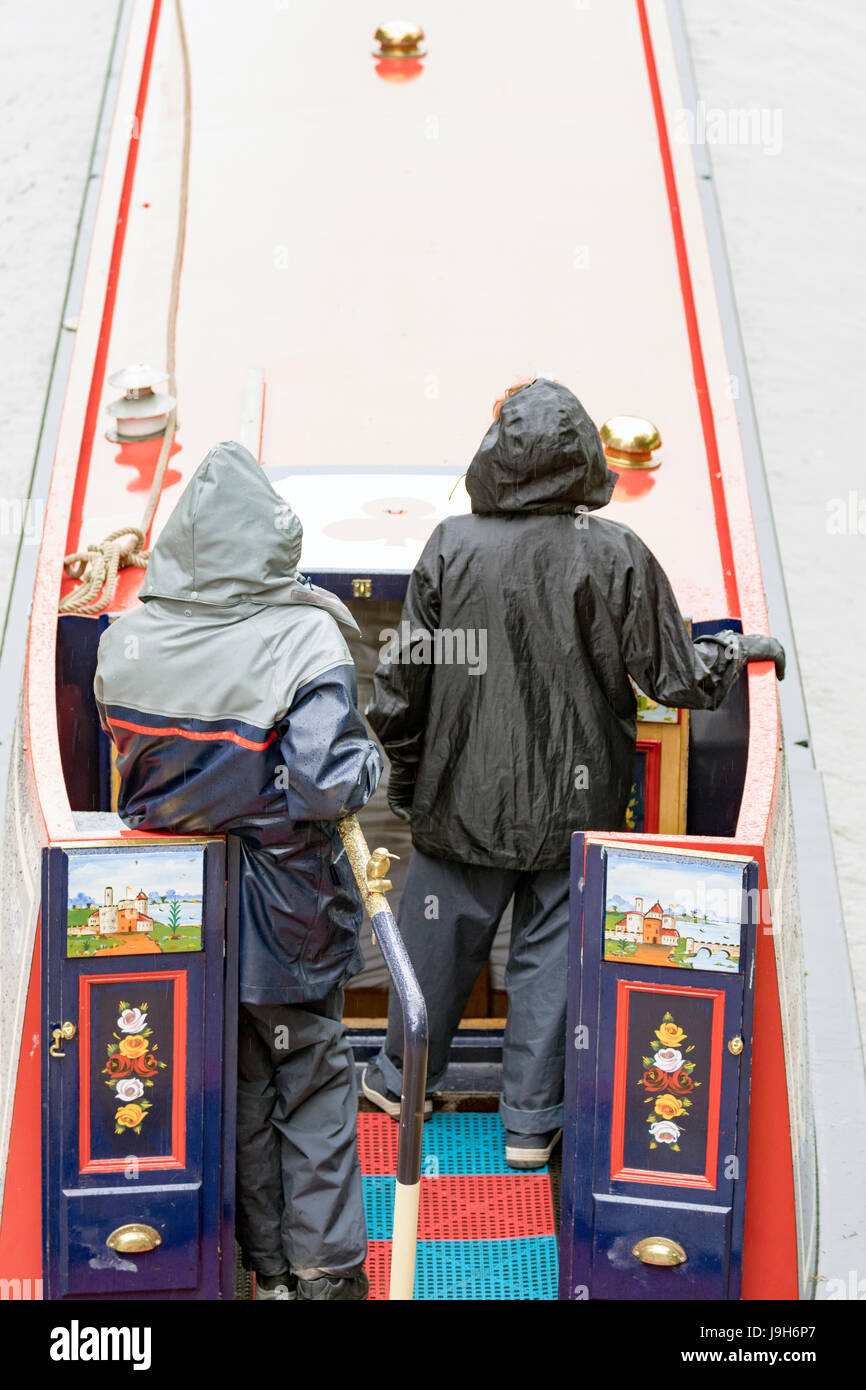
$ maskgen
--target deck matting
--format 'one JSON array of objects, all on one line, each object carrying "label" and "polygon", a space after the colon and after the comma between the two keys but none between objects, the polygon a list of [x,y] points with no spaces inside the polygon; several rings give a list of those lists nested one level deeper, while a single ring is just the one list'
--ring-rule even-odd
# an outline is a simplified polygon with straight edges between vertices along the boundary
[{"label": "deck matting", "polygon": [[[552,1300],[556,1298],[557,1254],[549,1169],[523,1173],[505,1164],[505,1132],[496,1114],[459,1113],[435,1115],[425,1123],[415,1293],[416,1300]],[[389,1278],[398,1126],[383,1114],[363,1113],[358,1115],[358,1138],[369,1243],[367,1268],[373,1300],[386,1300]]]}]

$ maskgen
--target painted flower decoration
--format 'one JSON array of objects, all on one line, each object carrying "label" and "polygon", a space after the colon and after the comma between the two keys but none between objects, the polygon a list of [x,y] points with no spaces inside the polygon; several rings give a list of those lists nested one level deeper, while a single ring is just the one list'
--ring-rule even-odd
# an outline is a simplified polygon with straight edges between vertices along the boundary
[{"label": "painted flower decoration", "polygon": [[109,1055],[104,1070],[112,1078],[122,1077],[131,1073],[133,1065],[131,1059],[116,1052],[112,1055]]},{"label": "painted flower decoration", "polygon": [[679,1071],[669,1077],[667,1083],[669,1089],[676,1095],[684,1095],[690,1093],[698,1083],[694,1081],[690,1073],[682,1067]]},{"label": "painted flower decoration", "polygon": [[677,1047],[684,1041],[687,1035],[681,1028],[676,1025],[670,1014],[666,1014],[664,1019],[659,1028],[655,1031],[655,1035],[663,1047]]},{"label": "painted flower decoration", "polygon": [[133,1066],[135,1073],[140,1076],[152,1077],[164,1063],[159,1062],[155,1055],[152,1051],[149,1051],[134,1061]]},{"label": "painted flower decoration", "polygon": [[651,1054],[642,1058],[644,1071],[637,1084],[642,1086],[647,1093],[646,1104],[652,1107],[647,1116],[651,1149],[655,1149],[660,1143],[668,1144],[678,1153],[683,1128],[672,1121],[685,1119],[692,1104],[690,1095],[701,1083],[692,1076],[696,1064],[687,1057],[693,1050],[693,1045],[681,1048],[688,1035],[675,1022],[671,1013],[666,1012],[651,1044]]},{"label": "painted flower decoration", "polygon": [[153,1079],[166,1064],[157,1057],[158,1044],[151,1041],[152,1030],[147,1023],[147,1003],[134,1007],[120,1000],[117,1027],[113,1041],[107,1044],[107,1057],[103,1072],[107,1078],[106,1084],[113,1087],[119,1104],[115,1114],[115,1134],[120,1135],[129,1132],[140,1134],[142,1125],[151,1107],[151,1102],[145,1099],[145,1088],[154,1086]]},{"label": "painted flower decoration", "polygon": [[123,1033],[140,1033],[146,1026],[147,1014],[138,1008],[126,1008],[120,1015],[117,1021],[117,1027]]},{"label": "painted flower decoration", "polygon": [[683,1103],[675,1096],[671,1094],[662,1094],[657,1097],[654,1107],[655,1112],[664,1119],[670,1120],[682,1115],[684,1111]]},{"label": "painted flower decoration", "polygon": [[116,1114],[116,1123],[119,1128],[133,1129],[140,1133],[140,1126],[145,1116],[145,1107],[132,1103],[119,1108]]},{"label": "painted flower decoration", "polygon": [[655,1065],[665,1073],[675,1073],[680,1069],[683,1060],[681,1052],[677,1049],[665,1047],[658,1050],[655,1055]]},{"label": "painted flower decoration", "polygon": [[144,1094],[144,1084],[136,1077],[130,1077],[117,1082],[115,1089],[117,1095],[119,1099],[125,1102],[137,1101]]},{"label": "painted flower decoration", "polygon": [[676,1124],[666,1121],[658,1121],[650,1124],[650,1134],[657,1143],[671,1144],[676,1148],[682,1131]]}]

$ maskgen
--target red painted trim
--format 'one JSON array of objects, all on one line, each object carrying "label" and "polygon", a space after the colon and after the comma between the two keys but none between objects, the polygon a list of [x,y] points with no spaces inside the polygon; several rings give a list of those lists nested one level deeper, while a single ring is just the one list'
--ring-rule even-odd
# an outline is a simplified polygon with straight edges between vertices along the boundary
[{"label": "red painted trim", "polygon": [[18,1056],[18,1061],[0,1229],[0,1278],[20,1281],[34,1299],[42,1298],[42,1260],[41,1142],[42,1134],[41,1077],[41,970],[40,925],[36,934]]},{"label": "red painted trim", "polygon": [[161,736],[175,736],[194,741],[210,741],[227,740],[251,751],[264,751],[278,736],[273,730],[265,741],[253,741],[231,731],[197,732],[186,730],[179,727],[156,727],[142,725],[119,719],[112,718],[108,721],[112,726],[129,730],[138,733]]},{"label": "red painted trim", "polygon": [[[698,989],[685,985],[652,984],[620,979],[617,984],[615,1051],[611,1132],[611,1180],[688,1188],[717,1189],[718,1154],[723,1056],[725,990]],[[673,994],[713,1000],[710,1052],[710,1073],[708,1087],[708,1113],[705,1169],[702,1174],[665,1173],[624,1167],[624,1151],[630,998],[633,993],[645,993],[666,996]]]},{"label": "red painted trim", "polygon": [[[774,940],[771,923],[758,926],[756,946],[750,1109],[742,1293],[743,1300],[799,1300],[796,1210],[786,1064]],[[762,902],[768,889],[764,848],[757,848],[753,854],[759,865],[759,885]]]},{"label": "red painted trim", "polygon": [[186,1160],[186,1052],[187,1030],[187,974],[185,970],[166,972],[127,973],[107,975],[80,975],[79,980],[79,1165],[81,1174],[118,1172],[126,1170],[132,1156],[107,1159],[93,1159],[90,1152],[91,1118],[90,990],[93,985],[128,984],[134,982],[174,981],[173,1002],[172,1125],[172,1153],[166,1156],[154,1155],[136,1159],[139,1169],[184,1169]]},{"label": "red painted trim", "polygon": [[646,9],[645,0],[636,0],[638,14],[668,200],[695,385],[706,451],[710,485],[725,583],[725,592],[731,618],[741,614],[726,498],[696,308],[663,103]]},{"label": "red painted trim", "polygon": [[661,745],[660,739],[638,738],[635,749],[646,754],[645,796],[644,803],[644,833],[658,833],[659,817]]},{"label": "red painted trim", "polygon": [[[96,430],[105,376],[111,332],[139,147],[161,9],[163,0],[154,0],[144,53],[135,109],[134,123],[130,138],[106,286],[101,324],[84,423],[66,541],[66,554],[77,549],[81,530],[93,440]],[[75,582],[64,577],[62,593]]]}]

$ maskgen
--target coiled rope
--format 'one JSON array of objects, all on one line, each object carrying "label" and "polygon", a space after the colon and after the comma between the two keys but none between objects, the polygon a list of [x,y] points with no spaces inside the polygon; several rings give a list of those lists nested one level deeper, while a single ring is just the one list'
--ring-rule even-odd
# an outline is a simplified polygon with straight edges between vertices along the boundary
[{"label": "coiled rope", "polygon": [[[103,610],[114,597],[119,570],[127,565],[145,569],[151,552],[144,547],[159,499],[175,433],[177,412],[173,407],[166,422],[162,443],[146,507],[140,524],[116,529],[98,544],[66,556],[63,563],[66,574],[80,583],[59,604],[60,613],[95,614]],[[184,99],[183,106],[183,144],[181,160],[178,219],[167,322],[166,361],[170,395],[176,395],[176,336],[178,301],[186,231],[189,183],[191,118],[191,82],[189,53],[181,0],[174,0],[181,49]]]}]

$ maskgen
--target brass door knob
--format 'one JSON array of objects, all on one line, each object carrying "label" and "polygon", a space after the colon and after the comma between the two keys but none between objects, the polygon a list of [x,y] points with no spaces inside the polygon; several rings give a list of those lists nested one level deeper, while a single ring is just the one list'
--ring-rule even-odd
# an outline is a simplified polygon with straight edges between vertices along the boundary
[{"label": "brass door knob", "polygon": [[727,1044],[729,1052],[734,1055],[740,1055],[744,1049],[744,1043],[742,1037],[736,1036],[729,1040],[728,1044]]},{"label": "brass door knob", "polygon": [[70,1040],[76,1036],[76,1027],[74,1023],[66,1021],[59,1027],[52,1029],[53,1043],[49,1048],[49,1054],[53,1057],[65,1057],[65,1052],[60,1050],[59,1046],[61,1039]]},{"label": "brass door knob", "polygon": [[153,1227],[140,1223],[129,1223],[118,1228],[109,1235],[106,1241],[106,1246],[123,1254],[147,1252],[160,1245],[163,1241],[160,1235]]},{"label": "brass door knob", "polygon": [[663,1236],[642,1238],[632,1249],[632,1254],[646,1264],[665,1267],[671,1267],[684,1263],[687,1258],[685,1251],[679,1243]]}]

